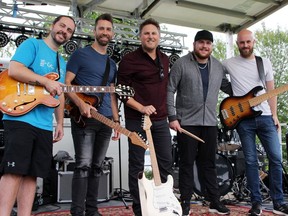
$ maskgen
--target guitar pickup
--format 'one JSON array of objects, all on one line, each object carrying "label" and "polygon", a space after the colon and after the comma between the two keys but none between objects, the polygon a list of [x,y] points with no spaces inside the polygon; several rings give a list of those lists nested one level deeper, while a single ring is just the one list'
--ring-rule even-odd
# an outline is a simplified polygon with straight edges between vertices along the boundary
[{"label": "guitar pickup", "polygon": [[[29,85],[28,83],[27,91],[28,95],[34,95],[35,93],[35,86],[33,85]],[[25,93],[23,94],[26,94],[26,85],[24,88],[25,90],[24,91]]]},{"label": "guitar pickup", "polygon": [[222,109],[224,110],[221,110],[221,112],[223,119],[227,119],[229,117],[228,114],[227,110],[226,109]]}]

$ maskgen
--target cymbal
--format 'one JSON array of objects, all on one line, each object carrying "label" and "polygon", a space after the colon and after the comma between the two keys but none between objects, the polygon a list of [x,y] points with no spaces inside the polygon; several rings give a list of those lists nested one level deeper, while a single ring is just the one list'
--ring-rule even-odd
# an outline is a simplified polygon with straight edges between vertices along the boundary
[{"label": "cymbal", "polygon": [[240,148],[240,145],[238,144],[224,143],[220,143],[218,146],[218,150],[221,151],[234,151]]}]

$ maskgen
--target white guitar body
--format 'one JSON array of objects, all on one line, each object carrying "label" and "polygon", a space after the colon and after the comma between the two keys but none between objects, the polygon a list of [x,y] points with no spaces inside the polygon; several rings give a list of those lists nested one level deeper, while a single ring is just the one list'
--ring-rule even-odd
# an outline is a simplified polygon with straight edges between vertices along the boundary
[{"label": "white guitar body", "polygon": [[141,204],[141,208],[142,214],[144,216],[182,216],[182,210],[181,206],[179,202],[173,193],[173,177],[169,174],[167,178],[167,182],[162,184],[158,186],[155,185],[154,180],[150,180],[146,178],[144,172],[143,175],[139,175],[138,180],[139,192]]}]

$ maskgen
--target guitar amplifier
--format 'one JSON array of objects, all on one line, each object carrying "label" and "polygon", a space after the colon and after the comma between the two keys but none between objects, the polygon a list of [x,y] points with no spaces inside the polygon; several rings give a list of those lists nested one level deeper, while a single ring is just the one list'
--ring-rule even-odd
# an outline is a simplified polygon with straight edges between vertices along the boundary
[{"label": "guitar amplifier", "polygon": [[[67,203],[72,202],[72,192],[71,194],[72,187],[72,183],[73,171],[66,171],[64,172],[58,172],[58,177],[57,196],[57,202],[62,203]],[[110,171],[106,170],[102,176],[100,178],[99,188],[98,195],[98,202],[108,200],[110,199],[109,186],[109,179]]]}]

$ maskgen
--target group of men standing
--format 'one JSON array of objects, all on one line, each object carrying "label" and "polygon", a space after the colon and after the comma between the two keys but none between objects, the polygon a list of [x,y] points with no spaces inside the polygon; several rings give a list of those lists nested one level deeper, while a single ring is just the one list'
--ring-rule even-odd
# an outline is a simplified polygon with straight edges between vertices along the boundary
[{"label": "group of men standing", "polygon": [[[18,216],[27,216],[31,214],[36,185],[36,177],[47,178],[51,163],[53,142],[59,141],[63,136],[64,95],[61,90],[62,83],[89,86],[113,86],[117,83],[132,87],[135,91],[134,97],[123,99],[126,128],[145,135],[142,126],[142,115],[149,115],[152,123],[151,131],[162,183],[166,182],[168,174],[172,174],[172,150],[170,128],[176,131],[179,148],[179,179],[180,199],[183,215],[189,215],[191,198],[193,193],[193,165],[196,160],[203,177],[203,183],[205,190],[205,199],[210,202],[209,211],[220,214],[229,214],[230,210],[221,202],[217,180],[215,160],[217,144],[217,117],[216,106],[220,89],[232,96],[242,96],[258,85],[263,86],[268,91],[274,88],[273,72],[270,60],[263,58],[265,81],[260,79],[253,49],[255,39],[252,32],[245,29],[240,31],[237,36],[237,45],[241,55],[224,61],[223,64],[211,55],[214,41],[212,33],[206,30],[198,31],[193,41],[193,51],[177,60],[169,72],[169,58],[159,49],[160,35],[160,27],[158,22],[153,19],[148,19],[141,23],[139,29],[140,46],[134,51],[124,56],[117,69],[116,63],[107,55],[108,44],[113,38],[113,17],[109,14],[102,14],[96,19],[93,31],[95,39],[92,45],[77,50],[70,57],[66,66],[64,59],[58,55],[58,48],[72,37],[76,27],[73,18],[66,16],[57,17],[53,23],[50,34],[43,40],[29,39],[21,44],[12,58],[9,69],[9,76],[22,82],[42,86],[53,96],[58,97],[60,104],[56,109],[40,105],[21,117],[4,114],[5,144],[5,153],[0,169],[2,176],[0,182],[0,216],[10,216],[11,210],[17,199]],[[111,128],[91,117],[92,109],[119,124],[119,112],[115,94],[96,94],[99,101],[95,104],[84,102],[78,93],[68,93],[67,96],[78,108],[85,126],[79,126],[78,122],[71,118],[71,128],[75,152],[75,169],[72,182],[72,197],[71,212],[72,216],[100,216],[97,205],[99,179],[102,174],[103,163],[109,144],[112,132]],[[257,134],[269,158],[269,172],[270,194],[273,201],[273,212],[280,215],[288,215],[288,208],[283,201],[281,155],[277,131],[279,124],[277,116],[277,99],[274,97],[254,108],[263,111],[262,115],[241,121],[237,127],[245,157],[247,182],[251,195],[252,206],[248,213],[252,215],[261,215],[261,196],[259,182],[257,156],[255,140]],[[129,141],[129,188],[133,202],[133,211],[136,216],[142,216],[138,184],[138,173],[143,172],[145,150]],[[204,144],[182,133],[182,128],[204,140]],[[44,76],[51,71],[59,73],[59,80],[51,80]],[[53,136],[53,111],[56,118],[57,123]],[[115,131],[112,140],[120,139],[119,132]],[[230,82],[225,75],[230,74]]]}]

